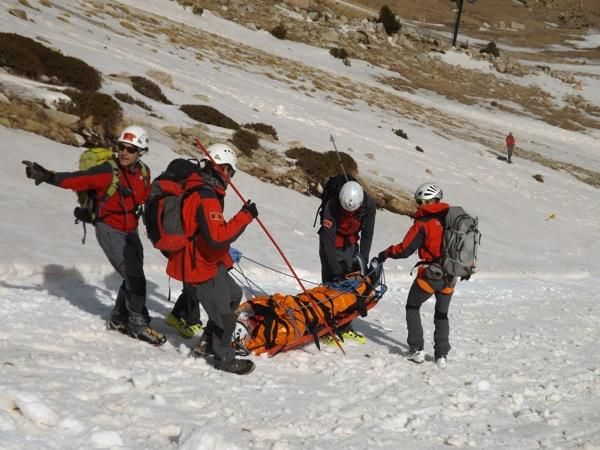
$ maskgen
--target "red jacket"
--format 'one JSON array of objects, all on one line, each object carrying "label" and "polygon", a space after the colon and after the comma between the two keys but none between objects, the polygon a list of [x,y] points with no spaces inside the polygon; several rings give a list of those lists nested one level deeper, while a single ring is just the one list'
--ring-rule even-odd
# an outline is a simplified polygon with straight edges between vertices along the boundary
[{"label": "red jacket", "polygon": [[406,234],[403,240],[400,244],[390,246],[385,252],[386,257],[395,259],[402,258],[406,258],[418,250],[419,258],[423,261],[431,262],[441,257],[443,230],[443,226],[438,217],[448,210],[449,205],[445,203],[431,203],[433,204],[424,205],[417,210],[413,224]]},{"label": "red jacket", "polygon": [[113,180],[113,166],[107,162],[84,171],[68,172],[62,172],[56,173],[52,184],[65,189],[71,189],[77,192],[89,190],[95,190],[97,203],[99,207],[97,219],[116,229],[126,232],[135,231],[138,226],[138,209],[146,200],[150,191],[150,170],[146,167],[147,177],[143,177],[141,167],[141,161],[129,168],[120,167],[119,174],[119,186],[117,192],[107,199],[104,198]]},{"label": "red jacket", "polygon": [[227,269],[232,267],[233,263],[229,254],[230,243],[236,240],[253,219],[252,215],[244,209],[240,210],[230,221],[226,222],[223,216],[223,200],[226,193],[221,186],[212,182],[208,176],[195,173],[189,177],[184,186],[185,190],[194,189],[196,190],[185,199],[182,209],[182,216],[185,234],[192,237],[182,251],[170,253],[166,271],[169,276],[186,283],[200,283],[210,280],[216,275],[218,264],[223,263]]},{"label": "red jacket", "polygon": [[511,134],[510,134],[506,136],[506,144],[507,146],[511,145],[515,145],[516,141],[513,135]]}]

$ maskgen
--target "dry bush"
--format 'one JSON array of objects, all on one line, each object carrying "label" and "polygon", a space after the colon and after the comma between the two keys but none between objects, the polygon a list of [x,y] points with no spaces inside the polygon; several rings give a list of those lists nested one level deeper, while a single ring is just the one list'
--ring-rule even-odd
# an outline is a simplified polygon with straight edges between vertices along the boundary
[{"label": "dry bush", "polygon": [[500,57],[500,52],[496,45],[494,41],[490,41],[486,46],[486,47],[480,50],[480,53],[490,54],[496,57]]},{"label": "dry bush", "polygon": [[148,111],[152,111],[152,109],[149,105],[142,101],[138,99],[136,99],[129,94],[127,93],[115,92],[114,97],[123,102],[129,104],[134,104]]},{"label": "dry bush", "polygon": [[342,59],[346,59],[350,56],[349,55],[345,48],[341,47],[333,47],[335,48],[331,48],[329,53],[334,57],[337,58]]},{"label": "dry bush", "polygon": [[196,5],[192,7],[192,13],[196,15],[202,15],[205,9],[199,6]]},{"label": "dry bush", "polygon": [[71,127],[57,119],[48,111],[43,108],[39,105],[29,101],[22,101],[14,98],[11,103],[8,103],[0,101],[0,125],[12,128],[28,131],[58,142],[69,145],[78,146],[77,141],[71,129]]},{"label": "dry bush", "polygon": [[205,105],[182,105],[179,109],[191,118],[200,122],[225,128],[236,130],[240,128],[239,124],[232,119],[212,107]]},{"label": "dry bush", "polygon": [[[300,168],[304,173],[307,179],[309,187],[309,194],[319,196],[318,185],[324,186],[326,181],[332,176],[341,173],[341,167],[336,152],[330,151],[324,153],[320,153],[304,147],[297,147],[285,151],[285,155],[296,160],[296,167]],[[339,152],[345,170],[348,175],[356,176],[358,171],[357,163],[351,156],[344,152]]]},{"label": "dry bush", "polygon": [[282,40],[286,38],[287,34],[287,29],[284,24],[279,24],[272,29],[270,33],[275,37]]},{"label": "dry bush", "polygon": [[48,0],[40,0],[40,4],[43,6],[48,7],[52,7],[52,3]]},{"label": "dry bush", "polygon": [[7,67],[17,74],[38,80],[43,76],[50,78],[58,83],[82,90],[88,90],[95,91],[101,87],[101,76],[98,71],[83,61],[73,57],[66,56],[62,54],[28,38],[12,33],[0,33],[0,66]]},{"label": "dry bush", "polygon": [[123,116],[123,112],[119,103],[109,95],[101,93],[89,91],[84,91],[66,90],[65,92],[71,99],[71,103],[62,104],[59,109],[67,113],[79,116],[82,120],[86,120],[90,121],[94,131],[107,140],[114,138],[118,132],[117,127],[120,126]]},{"label": "dry bush", "polygon": [[536,174],[532,176],[536,181],[543,183],[544,181],[544,179],[542,175],[540,174]]},{"label": "dry bush", "polygon": [[390,8],[385,4],[380,10],[379,16],[376,22],[383,23],[384,28],[387,34],[391,36],[399,31],[401,27],[401,25]]},{"label": "dry bush", "polygon": [[134,76],[130,78],[132,86],[136,91],[145,96],[156,101],[169,105],[172,105],[172,102],[166,98],[161,89],[157,84],[150,80],[146,78],[139,76]]},{"label": "dry bush", "polygon": [[276,129],[272,126],[267,124],[261,123],[250,123],[246,124],[243,124],[242,127],[247,129],[251,129],[264,134],[272,136],[276,140],[278,140],[278,135]]},{"label": "dry bush", "polygon": [[246,156],[251,156],[253,150],[259,148],[259,141],[257,136],[254,132],[241,128],[233,133],[232,141],[235,146]]}]

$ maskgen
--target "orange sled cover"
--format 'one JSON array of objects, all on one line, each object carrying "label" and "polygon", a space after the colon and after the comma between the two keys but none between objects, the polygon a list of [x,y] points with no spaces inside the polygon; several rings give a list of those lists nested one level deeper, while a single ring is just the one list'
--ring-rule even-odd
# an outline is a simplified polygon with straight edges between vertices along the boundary
[{"label": "orange sled cover", "polygon": [[324,286],[317,287],[296,295],[288,295],[278,294],[256,297],[239,306],[238,329],[241,323],[248,334],[235,336],[235,344],[255,354],[267,353],[271,356],[288,349],[300,346],[312,341],[319,347],[319,337],[328,334],[326,323],[333,331],[359,316],[366,316],[368,311],[379,301],[381,295],[370,286],[368,278],[366,278],[350,291],[341,291]]}]

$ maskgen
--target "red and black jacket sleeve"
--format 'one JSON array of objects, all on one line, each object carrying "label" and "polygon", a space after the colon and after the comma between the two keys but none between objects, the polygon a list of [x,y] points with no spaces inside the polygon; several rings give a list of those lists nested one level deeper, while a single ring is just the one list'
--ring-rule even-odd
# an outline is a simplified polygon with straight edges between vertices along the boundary
[{"label": "red and black jacket sleeve", "polygon": [[426,233],[422,221],[416,220],[406,234],[401,243],[388,247],[385,251],[386,257],[396,259],[407,258],[423,246],[426,238]]},{"label": "red and black jacket sleeve", "polygon": [[66,172],[56,172],[54,179],[49,183],[65,189],[70,189],[77,192],[95,189],[97,190],[106,191],[111,184],[113,179],[113,170],[110,163],[106,162],[84,171]]},{"label": "red and black jacket sleeve", "polygon": [[224,220],[221,202],[216,193],[209,189],[201,191],[202,202],[197,214],[198,232],[204,239],[207,246],[216,250],[224,250],[242,234],[247,225],[251,223],[253,219],[252,215],[247,211],[242,209],[227,222]]}]

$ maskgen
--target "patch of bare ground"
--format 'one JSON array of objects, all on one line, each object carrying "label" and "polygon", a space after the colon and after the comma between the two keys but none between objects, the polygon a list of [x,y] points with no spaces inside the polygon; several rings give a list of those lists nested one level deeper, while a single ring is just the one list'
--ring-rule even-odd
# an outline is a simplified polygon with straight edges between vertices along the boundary
[{"label": "patch of bare ground", "polygon": [[[438,110],[415,104],[387,89],[349,80],[300,63],[193,28],[153,17],[133,8],[113,7],[101,9],[101,13],[145,27],[153,36],[164,35],[174,44],[195,50],[197,58],[235,67],[273,79],[309,96],[320,90],[332,101],[350,109],[357,100],[431,127],[437,134],[462,138],[468,141],[484,143],[492,154],[498,146],[498,141],[492,141],[484,135],[490,130],[473,130],[470,124],[459,121]],[[362,45],[342,39],[340,43],[352,56],[399,73],[397,78],[388,77],[380,80],[398,91],[411,92],[426,89],[467,104],[481,103],[489,106],[493,98],[498,108],[531,115],[566,129],[581,130],[587,127],[599,128],[597,106],[584,104],[578,99],[568,100],[569,106],[560,110],[551,95],[537,87],[521,85],[491,74],[459,69],[431,58],[425,65],[416,56],[432,49],[443,50],[434,39],[408,35],[409,46],[394,49],[384,43],[380,45]],[[261,148],[252,152],[252,158],[240,157],[240,167],[257,177],[275,184],[284,185],[305,193],[303,183],[286,160],[278,161],[270,151]],[[273,12],[273,3],[257,0],[243,17],[236,16],[234,9],[222,10],[218,1],[192,2],[219,13],[231,20],[269,30],[281,21],[281,16]],[[519,156],[534,160],[554,169],[567,171],[586,183],[597,186],[600,175],[574,165],[553,161],[538,154],[523,149]],[[314,45],[327,46],[306,29],[307,23],[290,20],[287,38]],[[397,196],[401,205],[392,208],[410,214],[413,209],[409,194],[399,192]],[[198,155],[188,139],[185,143],[181,141],[181,154]],[[378,198],[391,190],[387,184],[384,189],[368,188]],[[276,163],[267,169],[265,164],[256,163],[263,158]],[[214,138],[198,132],[208,144]],[[386,199],[386,203],[394,203],[395,199]]]},{"label": "patch of bare ground", "polygon": [[61,143],[74,146],[79,146],[73,131],[75,125],[78,121],[79,117],[67,115],[53,110],[49,110],[33,102],[21,100],[17,98],[14,98],[9,102],[0,101],[0,124],[7,127],[28,131]]}]

